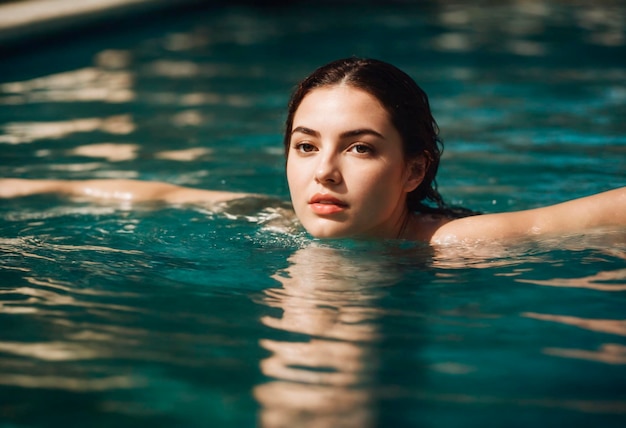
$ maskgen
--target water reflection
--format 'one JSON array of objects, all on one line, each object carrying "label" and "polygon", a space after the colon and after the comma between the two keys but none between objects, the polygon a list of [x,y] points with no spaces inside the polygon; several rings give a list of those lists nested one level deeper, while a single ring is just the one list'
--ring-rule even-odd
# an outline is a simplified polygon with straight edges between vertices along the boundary
[{"label": "water reflection", "polygon": [[610,271],[603,271],[587,276],[571,278],[556,278],[543,280],[531,279],[518,279],[515,281],[536,285],[554,287],[579,288],[583,288],[601,291],[616,292],[626,291],[626,283],[622,281],[626,280],[626,269],[618,269]]},{"label": "water reflection", "polygon": [[134,79],[133,75],[127,70],[110,70],[93,67],[84,68],[36,78],[31,80],[4,83],[0,85],[0,105],[20,105],[33,103],[56,102],[87,102],[100,101],[106,103],[125,103],[131,101],[135,98],[135,93],[132,87]]},{"label": "water reflection", "polygon": [[83,145],[69,151],[68,154],[95,158],[103,158],[110,162],[114,162],[127,161],[135,159],[140,148],[138,144],[110,143],[98,143],[96,144]]},{"label": "water reflection", "polygon": [[[544,354],[563,358],[571,358],[604,363],[615,365],[626,365],[626,348],[623,344],[609,343],[604,343],[596,350],[588,349],[557,347],[545,347],[541,350]],[[573,316],[527,312],[522,314],[522,316],[538,320],[553,322],[576,327],[586,330],[612,335],[621,336],[626,336],[626,320],[622,319],[595,319]]]},{"label": "water reflection", "polygon": [[595,45],[610,47],[623,46],[626,40],[623,8],[605,4],[598,5],[581,3],[573,7],[550,1],[535,1],[531,2],[503,2],[499,4],[491,4],[487,7],[479,2],[468,4],[442,4],[436,15],[444,30],[441,35],[435,37],[431,40],[433,49],[462,52],[488,48],[499,51],[503,50],[516,55],[527,56],[540,56],[552,53],[555,40],[546,37],[552,28],[562,27],[565,22],[580,31],[585,42]]},{"label": "water reflection", "polygon": [[[571,348],[563,348],[549,347],[542,349],[545,354],[559,357],[579,359],[598,362],[615,365],[626,365],[626,346],[619,344],[608,343],[600,346],[598,350],[579,349]],[[621,410],[625,410],[623,406]]]},{"label": "water reflection", "polygon": [[[626,333],[624,320],[563,316],[541,312],[541,296],[529,296],[516,304],[536,308],[536,312],[509,313],[507,308],[515,290],[504,291],[502,303],[497,296],[502,288],[482,285],[480,278],[484,272],[489,280],[511,277],[510,284],[519,284],[518,277],[532,274],[534,263],[545,263],[545,256],[528,254],[518,260],[509,248],[499,259],[465,256],[463,270],[455,254],[447,264],[444,253],[436,253],[428,260],[436,266],[435,281],[419,287],[419,279],[406,280],[409,266],[393,265],[385,254],[360,254],[335,248],[310,246],[297,251],[289,259],[289,267],[273,276],[281,285],[265,290],[260,302],[268,309],[260,321],[271,330],[258,343],[269,354],[258,363],[262,374],[270,380],[254,386],[254,395],[260,405],[259,424],[265,427],[302,426],[376,426],[403,418],[402,412],[411,412],[411,421],[418,421],[433,408],[448,406],[455,411],[465,411],[473,406],[493,406],[502,409],[526,409],[530,412],[541,412],[545,409],[562,409],[587,417],[583,414],[621,415],[626,407],[619,397],[613,399],[585,386],[589,377],[602,376],[626,364],[624,345],[618,343]],[[570,325],[596,333],[615,335],[604,343],[584,349],[571,341],[552,338],[543,325],[527,331],[534,339],[522,343],[510,332],[517,317]],[[563,374],[579,360],[602,364],[590,369],[590,375],[572,376],[568,382],[581,385],[578,396],[571,397],[561,389],[565,385],[555,375],[534,366],[518,367],[525,360],[510,354],[521,350],[536,357],[542,365],[556,359],[566,361],[556,371]],[[523,390],[491,379],[516,369],[518,378],[531,379]],[[405,285],[414,293],[423,293],[419,299],[411,300],[410,308],[390,297],[402,295]],[[410,403],[391,410],[388,403]],[[422,308],[414,306],[420,302],[429,302]],[[443,286],[433,295],[433,287]],[[533,337],[533,331],[545,333]],[[420,264],[416,256],[413,266]]]},{"label": "water reflection", "polygon": [[46,139],[61,139],[77,133],[84,133],[96,131],[117,135],[124,135],[132,133],[136,127],[130,115],[117,115],[109,117],[99,118],[95,117],[91,118],[75,119],[60,121],[40,122],[12,122],[6,124],[2,127],[6,135],[0,135],[0,143],[16,144],[29,143]]},{"label": "water reflection", "polygon": [[383,312],[375,306],[387,286],[397,280],[384,263],[374,257],[358,260],[336,249],[311,246],[297,251],[289,260],[289,267],[275,276],[282,286],[265,290],[262,303],[281,312],[275,316],[263,316],[260,322],[280,333],[294,333],[299,336],[279,334],[261,340],[260,345],[271,354],[260,362],[261,372],[272,380],[256,386],[253,393],[261,405],[260,424],[266,427],[291,426],[345,426],[364,427],[376,425],[377,411],[375,391],[376,375],[379,368],[377,348],[381,335],[378,321]]},{"label": "water reflection", "polygon": [[126,389],[133,389],[144,385],[147,381],[139,378],[135,379],[128,376],[111,376],[93,379],[85,379],[81,377],[53,376],[5,373],[0,379],[0,385],[25,388],[40,389],[50,389],[79,392],[87,392]]},{"label": "water reflection", "polygon": [[172,150],[162,151],[155,154],[155,158],[177,161],[195,161],[199,159],[205,158],[214,152],[210,149],[199,147],[198,148],[194,148],[178,150]]},{"label": "water reflection", "polygon": [[594,319],[572,316],[559,315],[535,313],[531,312],[522,313],[523,316],[535,319],[555,322],[578,327],[583,329],[622,336],[626,336],[626,320],[608,319]]}]

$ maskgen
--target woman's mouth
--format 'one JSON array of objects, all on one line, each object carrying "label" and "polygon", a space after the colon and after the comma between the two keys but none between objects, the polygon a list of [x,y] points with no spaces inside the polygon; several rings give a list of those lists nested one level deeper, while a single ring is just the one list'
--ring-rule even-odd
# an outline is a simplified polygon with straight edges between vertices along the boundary
[{"label": "woman's mouth", "polygon": [[333,214],[344,211],[348,206],[346,203],[338,199],[328,195],[316,194],[309,201],[309,205],[314,213],[320,215],[328,215]]}]

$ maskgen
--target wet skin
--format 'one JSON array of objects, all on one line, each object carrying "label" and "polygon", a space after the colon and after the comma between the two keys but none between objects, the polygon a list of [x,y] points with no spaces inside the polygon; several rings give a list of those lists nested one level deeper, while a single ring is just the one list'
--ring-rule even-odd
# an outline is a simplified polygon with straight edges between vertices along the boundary
[{"label": "wet skin", "polygon": [[303,225],[311,235],[321,238],[356,237],[374,237],[393,238],[398,237],[411,217],[406,206],[406,194],[416,188],[422,180],[421,168],[414,168],[404,159],[401,137],[390,121],[388,114],[376,98],[364,91],[345,85],[317,88],[305,97],[295,113],[287,162],[287,175],[292,201],[296,214]]}]

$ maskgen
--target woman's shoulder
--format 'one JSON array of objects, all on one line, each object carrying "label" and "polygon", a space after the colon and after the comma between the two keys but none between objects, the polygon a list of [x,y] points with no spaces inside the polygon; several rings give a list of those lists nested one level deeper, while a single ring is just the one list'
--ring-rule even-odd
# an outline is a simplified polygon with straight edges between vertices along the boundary
[{"label": "woman's shoulder", "polygon": [[477,220],[478,218],[483,217],[482,213],[463,208],[447,208],[443,209],[434,209],[429,212],[419,212],[414,214],[414,221],[411,230],[408,234],[413,240],[434,243],[453,242],[463,240],[467,237],[469,229],[474,225],[483,223],[483,220]]},{"label": "woman's shoulder", "polygon": [[428,243],[439,245],[476,242],[490,240],[490,241],[508,238],[512,235],[519,235],[526,234],[527,231],[513,231],[513,226],[514,222],[512,218],[520,213],[499,213],[497,214],[482,214],[457,218],[445,216],[430,219],[426,218],[422,220],[426,227],[429,236]]}]

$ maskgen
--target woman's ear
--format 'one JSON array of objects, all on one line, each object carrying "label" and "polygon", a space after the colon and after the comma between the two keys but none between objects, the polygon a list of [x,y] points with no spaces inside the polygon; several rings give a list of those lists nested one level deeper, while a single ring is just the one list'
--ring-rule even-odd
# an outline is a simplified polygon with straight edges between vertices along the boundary
[{"label": "woman's ear", "polygon": [[407,165],[405,183],[404,190],[408,193],[413,191],[420,185],[424,178],[426,171],[428,167],[428,161],[427,157],[422,155],[423,156],[418,156],[409,161]]}]

